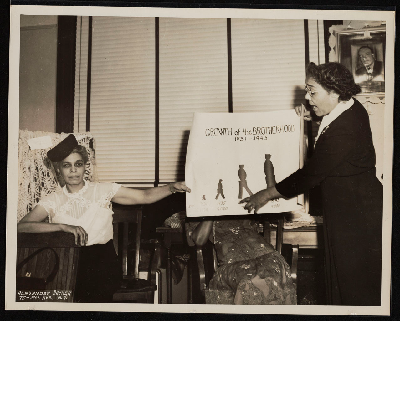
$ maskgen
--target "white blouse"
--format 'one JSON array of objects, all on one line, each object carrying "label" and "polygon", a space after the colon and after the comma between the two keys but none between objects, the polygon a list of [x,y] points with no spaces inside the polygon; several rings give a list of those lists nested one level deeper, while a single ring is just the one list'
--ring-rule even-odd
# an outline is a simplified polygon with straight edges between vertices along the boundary
[{"label": "white blouse", "polygon": [[45,208],[49,216],[50,223],[59,223],[77,226],[81,226],[88,234],[88,240],[87,245],[100,244],[104,244],[113,238],[112,217],[113,213],[111,205],[111,200],[115,195],[121,186],[116,183],[102,183],[88,182],[84,181],[84,185],[82,189],[75,193],[69,193],[65,186],[46,196],[37,203]]}]

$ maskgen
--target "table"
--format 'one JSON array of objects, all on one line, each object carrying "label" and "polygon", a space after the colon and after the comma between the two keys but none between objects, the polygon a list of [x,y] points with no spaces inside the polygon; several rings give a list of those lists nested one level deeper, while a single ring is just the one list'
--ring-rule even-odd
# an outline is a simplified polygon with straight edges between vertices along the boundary
[{"label": "table", "polygon": [[[323,235],[322,224],[316,224],[318,225],[306,226],[290,229],[283,227],[282,243],[285,244],[299,245],[300,248],[305,248],[309,249],[316,248],[323,248]],[[276,243],[277,237],[277,228],[271,227],[271,234],[270,232],[271,244]]]},{"label": "table", "polygon": [[[307,258],[309,257],[300,256],[299,249],[323,249],[323,225],[320,224],[304,226],[290,229],[283,224],[283,219],[278,223],[280,223],[283,229],[280,230],[276,227],[271,227],[270,234],[270,244],[276,244],[275,248],[282,254],[282,246],[287,245],[291,245],[291,251],[290,260],[292,275],[293,277],[297,278],[297,271],[299,258]],[[280,233],[278,236],[278,230]]]}]

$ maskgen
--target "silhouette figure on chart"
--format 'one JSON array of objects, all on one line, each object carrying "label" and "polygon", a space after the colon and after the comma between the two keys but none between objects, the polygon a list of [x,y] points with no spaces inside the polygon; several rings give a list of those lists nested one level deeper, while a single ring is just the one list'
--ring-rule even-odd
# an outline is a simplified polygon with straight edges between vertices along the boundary
[{"label": "silhouette figure on chart", "polygon": [[206,200],[206,199],[205,195],[202,195],[202,200]]},{"label": "silhouette figure on chart", "polygon": [[239,165],[238,175],[239,179],[239,193],[238,198],[241,199],[243,198],[243,188],[248,192],[249,196],[254,195],[248,187],[246,177],[247,179],[247,175],[245,170],[244,169],[244,165]]},{"label": "silhouette figure on chart", "polygon": [[215,199],[217,200],[219,196],[220,194],[224,200],[225,198],[225,197],[223,193],[223,186],[222,181],[224,180],[220,179],[219,178],[217,193],[217,195]]},{"label": "silhouette figure on chart", "polygon": [[271,155],[269,154],[265,154],[264,169],[265,178],[267,186],[267,188],[275,186],[276,182],[274,172],[274,168],[273,164],[270,159]]}]

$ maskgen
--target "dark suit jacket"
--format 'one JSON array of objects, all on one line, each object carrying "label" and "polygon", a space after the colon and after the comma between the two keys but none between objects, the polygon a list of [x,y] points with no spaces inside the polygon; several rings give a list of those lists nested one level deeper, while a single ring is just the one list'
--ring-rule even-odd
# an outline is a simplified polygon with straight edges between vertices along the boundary
[{"label": "dark suit jacket", "polygon": [[[384,75],[384,69],[383,62],[379,61],[375,61],[372,73],[372,76],[373,78],[377,76]],[[357,69],[356,72],[356,74],[357,76],[367,74],[367,70],[364,65],[363,67]]]},{"label": "dark suit jacket", "polygon": [[324,220],[324,239],[326,274],[329,279],[328,290],[329,303],[334,304],[359,305],[380,305],[380,297],[382,202],[382,185],[376,177],[375,162],[375,155],[368,113],[358,101],[354,99],[354,105],[331,123],[317,141],[314,153],[306,165],[276,185],[277,191],[285,197],[293,197],[321,183]]},{"label": "dark suit jacket", "polygon": [[354,105],[349,109],[345,111],[327,127],[326,131],[319,138],[316,143],[314,154],[308,161],[306,165],[276,185],[276,189],[284,196],[290,198],[302,193],[307,190],[319,184],[328,177],[333,176],[344,176],[356,175],[375,168],[375,152],[372,140],[372,134],[370,126],[368,113],[362,105],[354,98]]}]

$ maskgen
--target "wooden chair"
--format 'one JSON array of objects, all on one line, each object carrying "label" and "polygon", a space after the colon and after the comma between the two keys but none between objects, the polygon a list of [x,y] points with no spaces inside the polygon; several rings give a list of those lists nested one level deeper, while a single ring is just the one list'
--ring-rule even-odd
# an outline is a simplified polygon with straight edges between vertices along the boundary
[{"label": "wooden chair", "polygon": [[158,268],[161,262],[160,253],[161,250],[157,241],[152,241],[144,244],[153,246],[153,256],[146,272],[147,278],[142,280],[139,276],[139,271],[141,240],[142,206],[125,206],[117,204],[113,204],[114,241],[116,244],[118,256],[122,270],[123,280],[121,287],[113,296],[113,302],[137,302],[154,303],[154,294],[157,289],[157,285],[154,282],[155,273],[160,277],[160,272]]},{"label": "wooden chair", "polygon": [[[208,289],[208,286],[213,274],[218,267],[218,263],[215,248],[209,241],[203,246],[196,246],[196,257],[197,267],[199,272],[200,288],[201,293],[204,295],[204,291]],[[277,217],[277,229],[276,242],[275,246],[276,250],[283,255],[290,266],[292,279],[296,281],[297,277],[297,267],[299,246],[295,245],[291,245],[289,249],[285,244],[285,252],[282,254],[283,248],[283,238],[284,216],[279,214]],[[271,227],[270,223],[266,218],[262,218],[261,222],[263,226],[262,232],[265,239],[270,243],[270,237]]]},{"label": "wooden chair", "polygon": [[17,240],[17,264],[16,301],[52,301],[73,302],[75,285],[79,258],[79,246],[74,244],[74,235],[70,233],[58,232],[52,233],[18,233]]},{"label": "wooden chair", "polygon": [[[19,266],[17,274],[17,301],[61,301],[73,302],[76,279],[79,260],[79,246],[74,244],[74,234],[60,232],[52,233],[18,233],[17,265]],[[121,269],[121,289],[114,294],[113,300],[117,302],[145,302],[154,303],[154,293],[157,288],[154,282],[156,273],[160,277],[159,265],[161,264],[160,247],[157,241],[151,241],[144,246],[151,246],[153,253],[152,262],[149,266],[146,279],[139,279],[139,270],[141,239],[142,208],[138,206],[122,206],[114,203],[113,210],[114,241]],[[161,292],[159,292],[159,302],[161,302]],[[32,292],[36,293],[34,298],[32,299]],[[35,292],[42,291],[40,295]]]},{"label": "wooden chair", "polygon": [[[53,292],[60,291],[58,298],[51,296],[44,299],[42,295],[35,301],[73,301],[79,258],[79,247],[74,242],[74,235],[62,232],[53,233],[18,233],[17,238],[17,266],[19,266],[17,274],[17,282],[20,289],[29,287],[34,288],[39,286]],[[67,134],[20,131],[18,149],[19,173],[18,220],[28,213],[37,203],[40,197],[44,194],[49,193],[57,187],[57,182],[50,169],[43,167],[47,149],[32,149],[28,141],[42,137],[51,138],[54,144],[59,140],[63,139]],[[88,175],[90,179],[95,178],[94,147],[94,140],[90,134],[86,133],[79,138],[79,143],[85,146],[89,154]],[[17,301],[29,301],[28,296],[19,297],[17,290]]]}]

